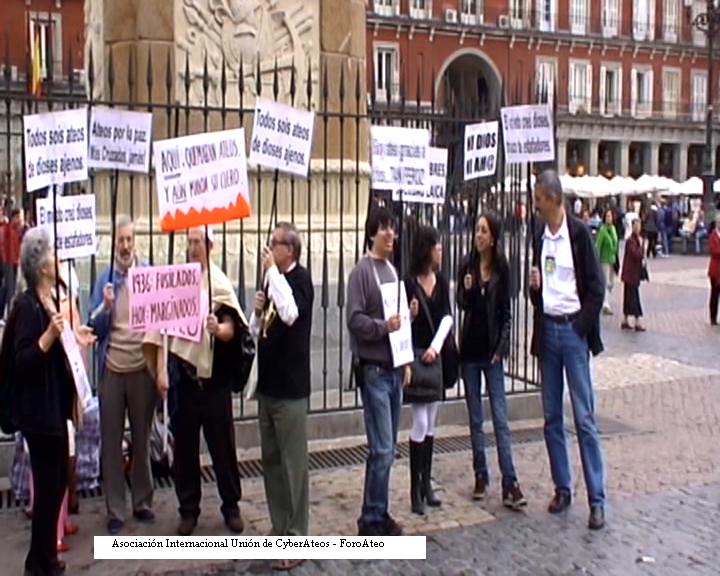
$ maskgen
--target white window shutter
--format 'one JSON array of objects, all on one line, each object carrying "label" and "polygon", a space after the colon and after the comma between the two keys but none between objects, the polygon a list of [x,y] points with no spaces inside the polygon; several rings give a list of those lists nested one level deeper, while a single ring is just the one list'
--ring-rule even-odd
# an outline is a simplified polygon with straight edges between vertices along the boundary
[{"label": "white window shutter", "polygon": [[623,76],[622,69],[621,67],[617,69],[617,101],[615,114],[621,117],[623,109]]},{"label": "white window shutter", "polygon": [[607,70],[605,66],[600,66],[599,91],[599,113],[603,115],[607,114],[606,99],[606,92],[607,88],[606,83],[606,76]]},{"label": "white window shutter", "polygon": [[647,91],[648,97],[648,102],[646,110],[649,114],[652,114],[654,109],[654,72],[652,69],[647,72],[646,76],[646,80],[648,87]]},{"label": "white window shutter", "polygon": [[648,0],[648,32],[647,37],[650,41],[654,40],[655,36],[655,10],[656,0]]},{"label": "white window shutter", "polygon": [[394,50],[391,57],[392,67],[392,79],[391,94],[394,99],[399,99],[400,93],[399,94],[400,86],[400,55],[399,50]]},{"label": "white window shutter", "polygon": [[631,115],[636,117],[637,107],[637,96],[638,98],[637,89],[637,70],[633,68],[631,71]]},{"label": "white window shutter", "polygon": [[592,107],[592,65],[587,63],[586,68],[586,84],[585,103],[586,113],[590,114]]},{"label": "white window shutter", "polygon": [[569,63],[569,81],[568,104],[568,112],[571,114],[575,114],[577,111],[577,101],[578,95],[576,94],[575,75],[575,64]]}]

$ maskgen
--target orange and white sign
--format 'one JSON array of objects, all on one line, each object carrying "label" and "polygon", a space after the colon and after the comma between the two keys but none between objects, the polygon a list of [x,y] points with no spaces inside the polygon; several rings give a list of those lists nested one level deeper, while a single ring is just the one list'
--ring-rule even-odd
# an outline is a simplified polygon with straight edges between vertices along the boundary
[{"label": "orange and white sign", "polygon": [[205,225],[210,225],[251,216],[251,208],[247,172],[244,128],[224,131],[206,133],[154,142],[154,159],[161,224],[161,228],[165,232]]}]

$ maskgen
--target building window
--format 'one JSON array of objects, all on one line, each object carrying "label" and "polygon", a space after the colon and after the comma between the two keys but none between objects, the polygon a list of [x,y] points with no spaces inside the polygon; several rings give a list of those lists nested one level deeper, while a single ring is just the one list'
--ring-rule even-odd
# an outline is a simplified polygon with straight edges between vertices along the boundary
[{"label": "building window", "polygon": [[514,29],[523,29],[528,26],[529,20],[530,7],[527,0],[510,0],[509,5],[510,27]]},{"label": "building window", "polygon": [[592,91],[592,67],[588,61],[571,61],[569,63],[569,81],[568,110],[571,115],[580,112],[591,114]]},{"label": "building window", "polygon": [[391,16],[399,14],[399,0],[374,0],[375,11],[378,15],[387,16]]},{"label": "building window", "polygon": [[620,116],[622,113],[622,70],[620,64],[603,64],[600,69],[600,79],[599,96],[600,114],[610,116]]},{"label": "building window", "polygon": [[655,0],[633,0],[633,38],[637,41],[650,41],[654,39],[655,7]]},{"label": "building window", "polygon": [[571,32],[574,34],[585,35],[587,31],[588,9],[588,0],[571,0],[571,14],[570,18],[571,22]]},{"label": "building window", "polygon": [[692,71],[692,93],[691,106],[692,120],[698,122],[705,120],[705,117],[707,108],[706,104],[707,100],[707,76],[706,72],[696,71]]},{"label": "building window", "polygon": [[538,12],[538,27],[541,31],[554,32],[556,28],[557,8],[557,0],[537,0]]},{"label": "building window", "polygon": [[677,116],[680,99],[681,73],[680,69],[665,69],[663,72],[663,112],[666,119],[675,119]]},{"label": "building window", "polygon": [[432,9],[432,5],[431,0],[411,0],[410,7],[410,15],[412,18],[423,19],[427,19],[431,17]]},{"label": "building window", "polygon": [[[694,22],[696,17],[701,13],[706,12],[706,3],[698,0],[693,0],[691,8],[691,22]],[[706,42],[706,36],[704,31],[700,30],[696,27],[692,25],[692,38],[693,44],[700,46],[704,46]]]},{"label": "building window", "polygon": [[680,14],[679,0],[664,0],[663,7],[664,12],[663,17],[663,37],[666,42],[676,43],[678,41],[680,28],[680,21],[679,12]]},{"label": "building window", "polygon": [[482,22],[480,15],[480,8],[481,4],[480,0],[461,0],[460,5],[460,19],[462,24],[475,25]]},{"label": "building window", "polygon": [[548,104],[552,105],[554,103],[557,63],[557,59],[541,58],[536,59],[536,85],[537,103],[544,104]]},{"label": "building window", "polygon": [[37,56],[40,60],[40,76],[43,80],[49,78],[50,65],[52,61],[52,78],[58,78],[62,76],[63,49],[62,36],[62,17],[61,13],[31,12],[29,20],[29,54],[31,60]]},{"label": "building window", "polygon": [[374,53],[375,79],[375,91],[376,99],[383,102],[399,100],[399,53],[396,45],[376,45]]},{"label": "building window", "polygon": [[604,37],[609,38],[618,36],[619,24],[619,0],[603,0],[602,9],[602,33]]},{"label": "building window", "polygon": [[651,115],[653,107],[653,73],[652,69],[645,67],[634,67],[632,70],[631,85],[631,114],[638,118],[646,118]]}]

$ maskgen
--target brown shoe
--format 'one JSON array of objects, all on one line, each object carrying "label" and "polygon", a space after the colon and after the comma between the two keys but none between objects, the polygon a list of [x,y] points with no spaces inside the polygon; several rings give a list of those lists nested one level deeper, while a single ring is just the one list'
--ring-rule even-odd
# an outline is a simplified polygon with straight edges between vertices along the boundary
[{"label": "brown shoe", "polygon": [[234,533],[242,533],[244,530],[244,523],[239,513],[237,515],[227,516],[225,518],[225,523],[229,530]]},{"label": "brown shoe", "polygon": [[487,491],[487,483],[485,479],[477,477],[475,483],[473,494],[473,500],[479,501],[485,499]]},{"label": "brown shoe", "polygon": [[181,519],[177,529],[177,534],[181,536],[190,536],[193,532],[197,525],[197,519],[192,517],[187,517]]}]

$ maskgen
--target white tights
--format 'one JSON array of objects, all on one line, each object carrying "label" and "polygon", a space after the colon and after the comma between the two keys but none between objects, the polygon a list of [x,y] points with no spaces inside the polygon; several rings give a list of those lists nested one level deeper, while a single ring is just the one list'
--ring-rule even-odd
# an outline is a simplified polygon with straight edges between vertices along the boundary
[{"label": "white tights", "polygon": [[433,402],[429,403],[412,403],[412,428],[410,434],[410,439],[414,442],[423,442],[426,436],[433,436],[435,428],[436,421],[439,402]]}]

